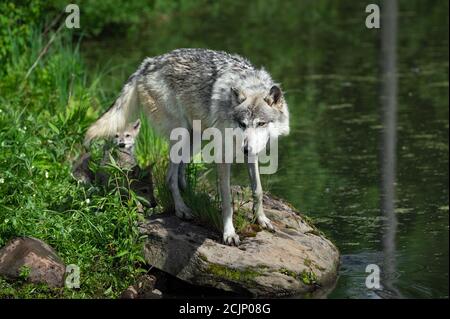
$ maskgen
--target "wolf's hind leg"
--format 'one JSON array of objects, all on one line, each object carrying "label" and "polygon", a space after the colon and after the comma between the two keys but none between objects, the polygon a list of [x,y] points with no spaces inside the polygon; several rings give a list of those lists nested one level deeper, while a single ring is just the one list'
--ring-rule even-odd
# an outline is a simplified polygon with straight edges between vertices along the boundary
[{"label": "wolf's hind leg", "polygon": [[[178,174],[178,183],[181,190],[183,191],[187,189],[187,174],[186,176],[187,163],[191,163],[190,160],[186,162],[182,161],[180,162]],[[190,153],[189,159],[192,159],[195,155],[201,151],[201,149],[194,149],[193,133],[192,129],[189,133],[189,144],[184,146],[187,148],[185,149],[189,148],[189,155]]]},{"label": "wolf's hind leg", "polygon": [[175,213],[179,218],[188,219],[192,219],[193,217],[191,209],[185,204],[180,192],[178,183],[179,175],[179,168],[180,164],[176,163],[170,162],[167,177],[167,183],[172,195],[174,201],[175,209]]},{"label": "wolf's hind leg", "polygon": [[182,161],[179,165],[178,178],[178,182],[179,186],[182,191],[186,190],[187,186],[186,173],[186,168],[187,164],[183,162]]},{"label": "wolf's hind leg", "polygon": [[247,166],[251,184],[253,199],[253,212],[258,223],[262,227],[270,230],[274,230],[273,226],[271,223],[270,219],[266,217],[263,207],[263,193],[261,184],[259,170],[258,159],[259,158],[255,157],[251,159],[247,159]]}]

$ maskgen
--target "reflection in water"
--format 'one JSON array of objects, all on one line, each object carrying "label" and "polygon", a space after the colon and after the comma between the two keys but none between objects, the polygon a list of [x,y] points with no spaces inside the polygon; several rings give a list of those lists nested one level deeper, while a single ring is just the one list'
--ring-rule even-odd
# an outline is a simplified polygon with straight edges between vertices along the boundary
[{"label": "reflection in water", "polygon": [[396,134],[397,116],[397,51],[397,0],[384,0],[382,7],[381,50],[381,94],[382,118],[383,128],[382,132],[381,163],[381,211],[385,218],[383,241],[382,241],[384,257],[383,263],[382,280],[384,288],[396,297],[401,297],[394,285],[394,276],[396,268],[396,235],[398,222],[395,212],[395,190],[396,150],[397,138]]}]

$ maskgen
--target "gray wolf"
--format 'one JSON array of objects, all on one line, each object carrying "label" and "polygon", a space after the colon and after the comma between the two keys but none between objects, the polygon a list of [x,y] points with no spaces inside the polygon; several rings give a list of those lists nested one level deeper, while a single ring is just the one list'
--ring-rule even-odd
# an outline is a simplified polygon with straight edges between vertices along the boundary
[{"label": "gray wolf", "polygon": [[[91,140],[97,137],[110,136],[125,126],[140,110],[144,111],[153,127],[164,136],[169,137],[171,130],[182,127],[192,132],[194,119],[202,122],[201,131],[212,126],[222,131],[226,128],[236,128],[241,130],[243,138],[241,148],[247,156],[255,158],[271,138],[289,134],[289,114],[287,104],[279,85],[274,82],[266,70],[256,68],[247,60],[241,56],[205,49],[178,49],[166,54],[145,59],[135,73],[130,76],[112,107],[90,126],[85,137],[85,145],[88,146]],[[222,201],[223,239],[226,244],[239,245],[239,238],[235,231],[232,218],[233,213],[230,186],[230,163],[218,163],[219,189]],[[178,163],[171,161],[166,179],[174,201],[176,216],[187,219],[192,218],[192,213],[182,199],[180,190],[185,186],[185,163]],[[263,227],[273,231],[273,226],[265,214],[262,205],[262,190],[257,160],[247,164],[254,200],[253,209],[257,222]],[[199,150],[192,150],[192,156]]]},{"label": "gray wolf", "polygon": [[115,133],[111,140],[111,144],[105,144],[103,151],[103,156],[98,169],[94,173],[89,166],[92,160],[90,153],[84,153],[74,165],[72,173],[75,179],[81,183],[86,184],[96,183],[106,187],[109,185],[110,175],[104,168],[111,164],[111,156],[117,166],[124,170],[127,175],[127,183],[126,188],[131,188],[139,196],[147,200],[150,207],[156,207],[156,202],[153,191],[153,182],[151,173],[151,169],[147,169],[141,170],[137,164],[135,154],[135,143],[140,130],[140,119],[129,124],[123,129]]}]

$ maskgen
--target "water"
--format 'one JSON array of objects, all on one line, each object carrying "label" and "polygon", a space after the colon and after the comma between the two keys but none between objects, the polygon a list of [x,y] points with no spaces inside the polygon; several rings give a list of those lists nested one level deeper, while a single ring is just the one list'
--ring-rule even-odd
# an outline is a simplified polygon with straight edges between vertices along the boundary
[{"label": "water", "polygon": [[[264,65],[285,90],[291,114],[291,135],[280,141],[279,171],[274,175],[263,177],[264,188],[286,199],[308,216],[336,243],[342,254],[341,269],[336,287],[327,297],[334,298],[448,297],[449,241],[448,144],[448,1],[400,1],[398,45],[398,85],[397,162],[395,211],[398,221],[395,256],[396,272],[391,276],[397,291],[371,291],[365,285],[367,264],[383,265],[383,219],[381,211],[380,149],[381,145],[380,64],[380,31],[365,29],[365,3],[352,1],[292,1],[274,2],[269,6],[267,1],[241,2],[226,2],[209,7],[195,8],[150,19],[145,29],[130,34],[122,33],[117,28],[101,38],[84,41],[80,50],[93,70],[97,66],[111,69],[103,85],[117,94],[122,83],[144,57],[160,54],[179,47],[204,47],[240,53],[257,65]],[[234,169],[234,183],[247,183],[245,171]]]}]

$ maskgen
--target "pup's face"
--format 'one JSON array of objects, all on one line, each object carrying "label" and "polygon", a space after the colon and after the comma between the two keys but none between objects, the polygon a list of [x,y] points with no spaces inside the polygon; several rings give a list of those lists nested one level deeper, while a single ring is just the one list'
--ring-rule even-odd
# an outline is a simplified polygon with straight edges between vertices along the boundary
[{"label": "pup's face", "polygon": [[248,155],[256,155],[264,149],[268,141],[271,136],[287,135],[289,132],[289,123],[287,106],[282,95],[282,93],[278,86],[274,86],[267,92],[258,92],[256,93],[240,91],[234,88],[232,90],[233,116],[234,121],[241,130],[243,139],[241,147],[243,152]]},{"label": "pup's face", "polygon": [[117,132],[115,135],[113,140],[115,145],[120,149],[126,150],[128,151],[133,149],[134,147],[135,141],[140,129],[140,120],[137,120],[137,121],[127,126],[125,130],[121,132]]}]

